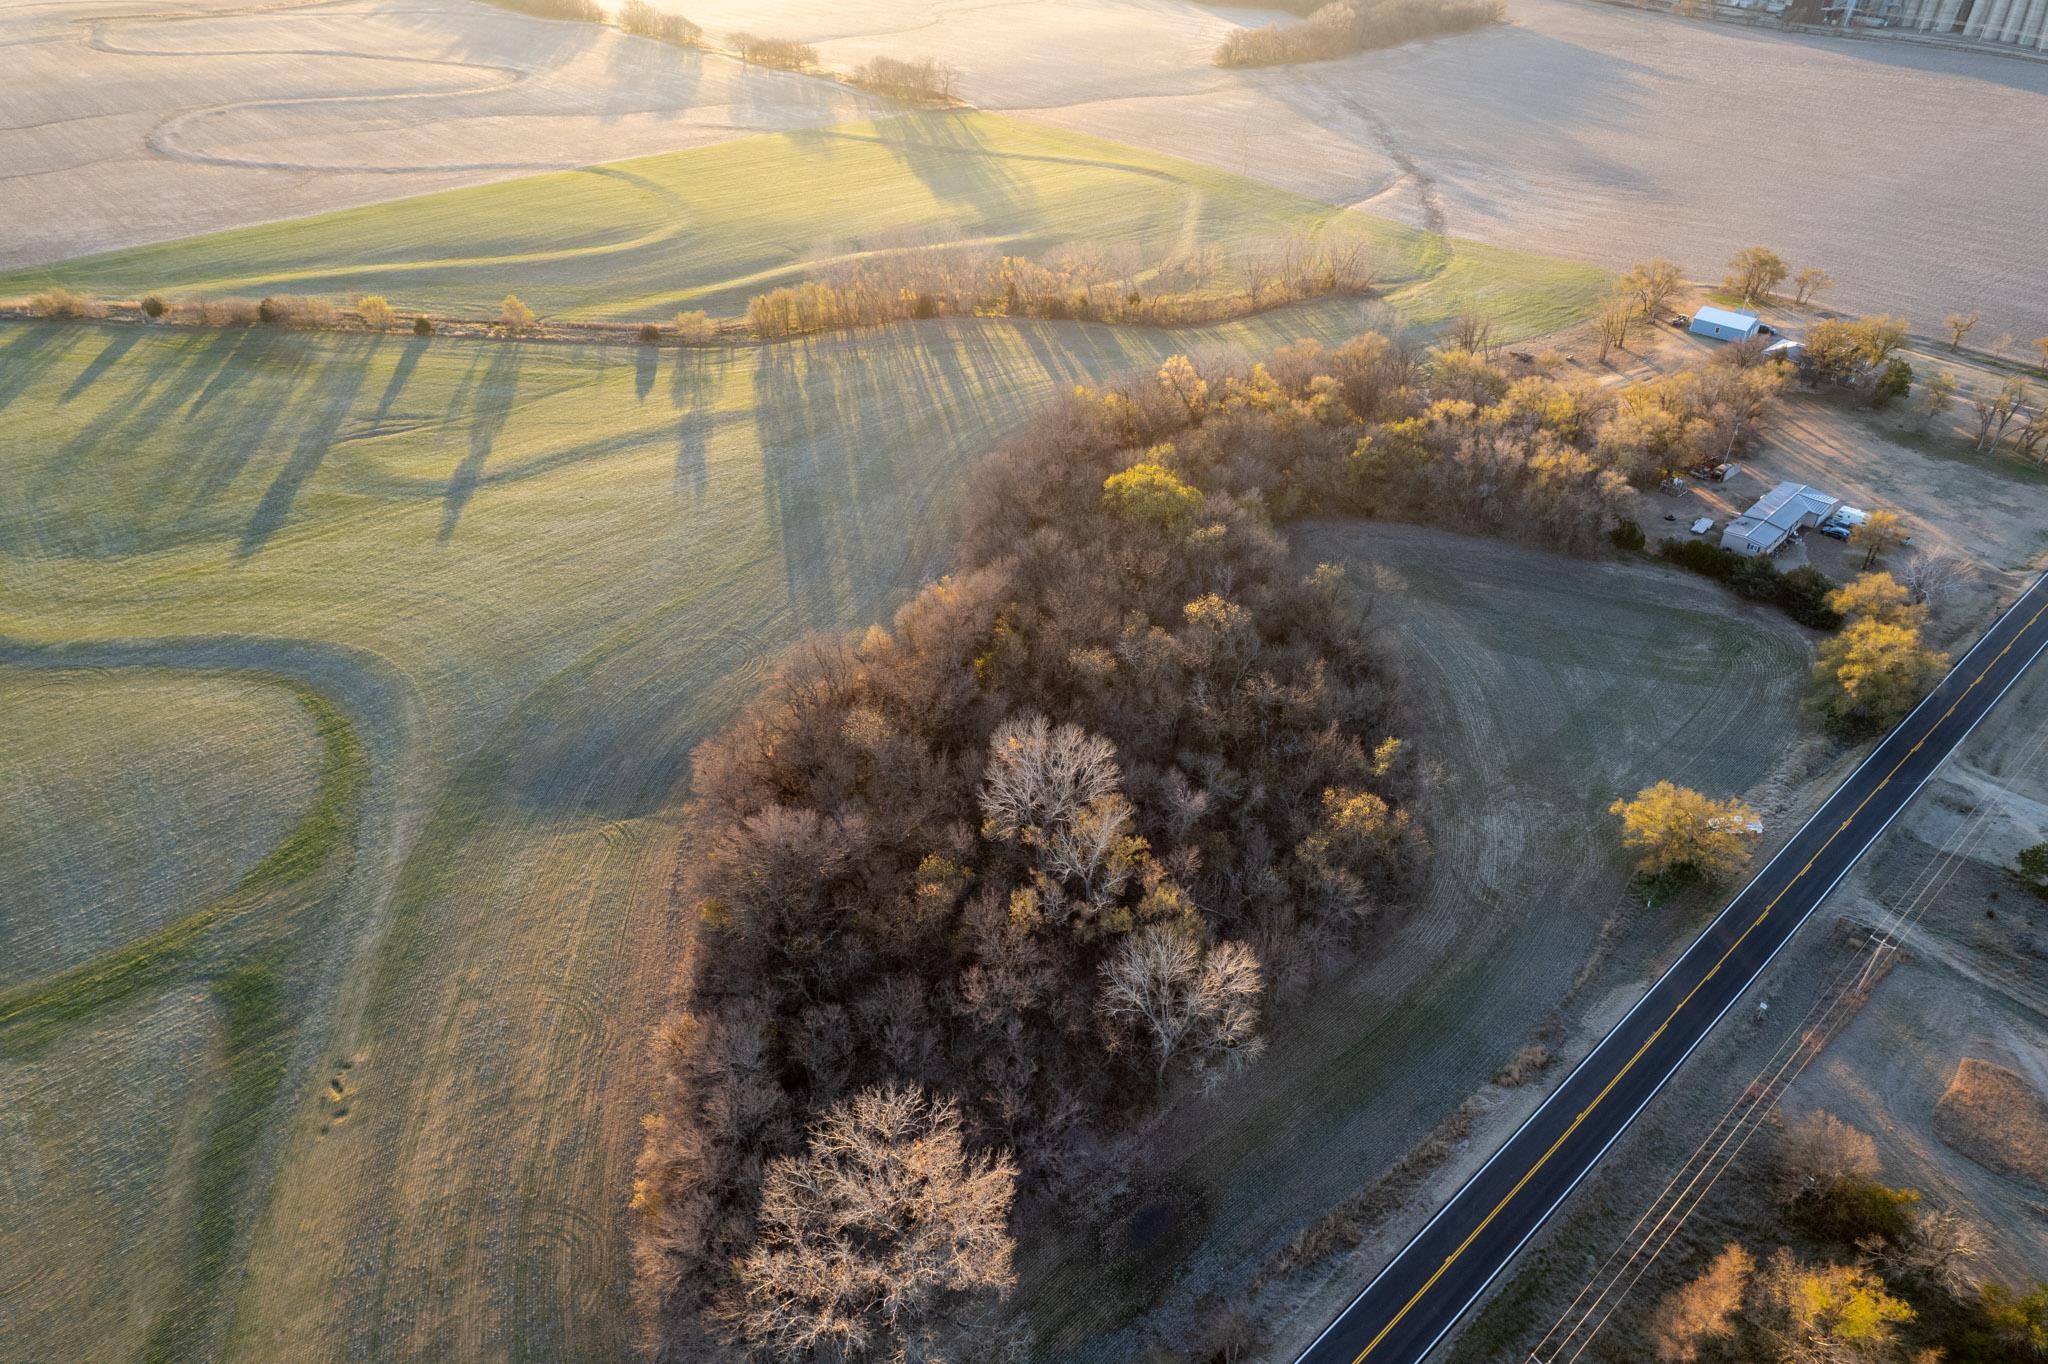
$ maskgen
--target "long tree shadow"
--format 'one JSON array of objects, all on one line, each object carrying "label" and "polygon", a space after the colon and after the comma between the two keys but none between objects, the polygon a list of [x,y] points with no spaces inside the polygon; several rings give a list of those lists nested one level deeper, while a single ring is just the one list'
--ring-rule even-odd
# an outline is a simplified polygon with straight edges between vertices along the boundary
[{"label": "long tree shadow", "polygon": [[16,332],[8,343],[0,349],[0,409],[5,409],[42,371],[44,362],[51,357],[42,354],[60,340],[71,340],[76,333],[62,324],[32,323]]},{"label": "long tree shadow", "polygon": [[635,386],[636,400],[644,402],[652,390],[659,365],[659,352],[655,347],[643,345],[638,348],[635,366]]},{"label": "long tree shadow", "polygon": [[969,117],[950,112],[912,113],[876,123],[877,137],[940,201],[973,205],[983,222],[1013,221],[1032,216],[1039,198],[1035,186],[992,148]]},{"label": "long tree shadow", "polygon": [[198,417],[223,393],[248,377],[251,368],[246,362],[266,349],[276,338],[252,328],[236,332],[222,332],[220,340],[230,345],[211,377],[183,413],[184,420],[189,422]]},{"label": "long tree shadow", "polygon": [[397,399],[407,385],[425,350],[430,343],[428,338],[416,336],[406,342],[369,424],[369,433],[376,433]]},{"label": "long tree shadow", "polygon": [[367,374],[370,360],[383,343],[381,338],[353,338],[329,353],[316,371],[309,389],[296,387],[289,396],[293,405],[312,404],[316,409],[300,434],[292,452],[271,483],[244,530],[234,558],[241,562],[259,551],[285,523],[301,488],[315,473],[347,423]]},{"label": "long tree shadow", "polygon": [[674,485],[677,492],[700,505],[708,490],[708,440],[715,423],[714,403],[732,363],[733,352],[722,349],[701,351],[678,350],[670,387],[670,404],[679,411]]},{"label": "long tree shadow", "polygon": [[125,328],[109,338],[99,353],[78,375],[59,398],[59,405],[68,403],[85,391],[135,346],[140,336],[139,329]]},{"label": "long tree shadow", "polygon": [[448,543],[467,504],[482,480],[486,464],[512,408],[523,358],[523,347],[514,342],[496,346],[496,353],[474,391],[469,428],[469,451],[450,478],[444,497],[444,513],[437,542]]},{"label": "long tree shadow", "polygon": [[800,630],[828,628],[838,623],[835,583],[840,567],[856,565],[865,556],[861,509],[851,481],[848,456],[853,440],[837,419],[836,360],[831,343],[797,342],[761,348],[754,376],[754,402],[769,522],[782,548],[788,599]]}]

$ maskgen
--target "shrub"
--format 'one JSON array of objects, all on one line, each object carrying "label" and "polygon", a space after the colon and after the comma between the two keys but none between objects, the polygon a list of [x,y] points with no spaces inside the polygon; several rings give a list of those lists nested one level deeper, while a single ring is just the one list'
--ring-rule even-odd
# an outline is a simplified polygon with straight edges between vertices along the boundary
[{"label": "shrub", "polygon": [[415,336],[422,337],[430,336],[434,330],[432,322],[425,315],[419,315],[414,318],[412,325],[412,331]]},{"label": "shrub", "polygon": [[1820,630],[1831,631],[1839,629],[1843,622],[1843,615],[1831,605],[1829,599],[1835,589],[1835,583],[1810,565],[1800,567],[1782,575],[1777,602],[1796,623]]},{"label": "shrub", "polygon": [[1742,556],[1704,539],[1686,539],[1666,542],[1657,551],[1661,557],[1693,572],[1723,582],[1729,581],[1744,561]]},{"label": "shrub", "polygon": [[152,293],[145,296],[140,302],[140,311],[151,320],[161,319],[168,310],[168,304],[162,296]]},{"label": "shrub", "polygon": [[1624,552],[1640,552],[1646,547],[1647,538],[1640,524],[1632,519],[1623,519],[1614,527],[1609,536],[1610,542],[1618,549]]},{"label": "shrub", "polygon": [[2020,878],[2039,894],[2048,897],[2048,843],[2041,843],[2023,849],[2017,856],[2015,869]]},{"label": "shrub", "polygon": [[327,300],[315,297],[287,295],[265,297],[257,305],[257,318],[265,324],[283,327],[317,328],[333,326],[336,318],[335,308]]},{"label": "shrub", "polygon": [[90,294],[80,293],[63,286],[54,286],[31,297],[28,307],[32,316],[44,318],[97,318],[105,315],[105,307]]},{"label": "shrub", "polygon": [[702,28],[683,16],[664,12],[643,0],[626,0],[619,10],[618,25],[625,32],[681,46],[695,46],[701,42]]},{"label": "shrub", "polygon": [[386,299],[380,295],[367,295],[357,299],[356,312],[365,325],[380,330],[390,325],[393,318],[393,311]]},{"label": "shrub", "polygon": [[1870,1179],[1843,1179],[1793,1204],[1793,1220],[1816,1236],[1852,1246],[1875,1239],[1893,1246],[1903,1245],[1911,1231],[1920,1196],[1916,1190],[1891,1188]]},{"label": "shrub", "polygon": [[507,331],[516,334],[523,332],[533,327],[536,321],[536,314],[515,295],[509,293],[502,302],[500,320]]},{"label": "shrub", "polygon": [[1911,364],[1902,358],[1893,357],[1887,361],[1872,390],[1871,401],[1873,406],[1883,406],[1892,400],[1906,397],[1911,391],[1914,375]]},{"label": "shrub", "polygon": [[1798,623],[1820,630],[1838,630],[1844,618],[1827,601],[1835,585],[1821,573],[1807,565],[1784,574],[1766,559],[1746,557],[1700,538],[1664,542],[1657,551],[1660,557],[1688,570],[1724,583],[1744,598],[1776,605]]},{"label": "shrub", "polygon": [[639,342],[644,345],[657,345],[661,338],[661,329],[656,323],[642,324],[637,333]]},{"label": "shrub", "polygon": [[677,312],[672,324],[679,340],[685,344],[703,344],[712,340],[716,333],[716,324],[703,310]]},{"label": "shrub", "polygon": [[257,301],[242,298],[210,299],[203,296],[181,300],[172,307],[173,314],[183,320],[201,325],[219,327],[237,327],[254,325],[261,320]]},{"label": "shrub", "polygon": [[744,32],[730,34],[730,41],[741,59],[750,64],[800,71],[816,65],[819,57],[815,47],[792,40],[768,38]]}]

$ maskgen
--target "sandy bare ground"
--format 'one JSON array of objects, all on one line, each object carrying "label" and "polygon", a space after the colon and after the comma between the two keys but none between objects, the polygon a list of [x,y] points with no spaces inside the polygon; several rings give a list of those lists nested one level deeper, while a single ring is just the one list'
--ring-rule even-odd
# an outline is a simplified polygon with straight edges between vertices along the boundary
[{"label": "sandy bare ground", "polygon": [[461,185],[859,117],[880,106],[831,82],[745,67],[730,58],[682,50],[594,26],[542,21],[461,0],[356,0],[277,7],[210,1],[109,0],[105,3],[0,3],[0,49],[8,68],[0,86],[0,266],[15,266]]},{"label": "sandy bare ground", "polygon": [[1953,307],[1985,313],[1985,336],[2011,330],[2023,340],[2048,331],[2048,257],[2038,249],[2048,182],[2031,138],[2048,113],[2048,66],[1964,53],[1903,50],[1757,32],[1563,0],[1510,0],[1510,26],[1335,62],[1252,72],[1221,72],[1208,57],[1230,25],[1272,22],[1272,13],[1163,0],[886,0],[851,6],[824,0],[669,0],[712,29],[744,26],[815,39],[828,62],[848,66],[876,52],[935,54],[959,66],[971,101],[1211,162],[1340,203],[1358,203],[1477,239],[1616,266],[1658,252],[1711,279],[1735,248],[1758,241],[1835,274],[1842,301],[1903,312],[1929,327]]}]

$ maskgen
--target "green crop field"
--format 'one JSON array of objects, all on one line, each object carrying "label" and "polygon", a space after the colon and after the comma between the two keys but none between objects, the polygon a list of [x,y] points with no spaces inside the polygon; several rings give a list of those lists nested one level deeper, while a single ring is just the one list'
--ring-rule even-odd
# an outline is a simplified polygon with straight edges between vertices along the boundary
[{"label": "green crop field", "polygon": [[664,319],[681,308],[737,315],[751,296],[869,254],[936,240],[973,243],[1032,257],[1076,243],[1133,246],[1152,264],[1195,246],[1229,248],[1312,230],[1355,234],[1367,242],[1393,302],[1420,322],[1477,306],[1523,334],[1547,329],[1585,305],[1604,279],[1598,270],[1467,242],[1446,245],[1417,230],[1259,185],[1227,172],[1091,137],[989,114],[943,112],[778,135],[449,192],[117,252],[0,277],[0,298],[62,283],[107,297],[378,293],[398,306],[471,315],[492,314],[509,291],[547,318]]},{"label": "green crop field", "polygon": [[[1334,344],[1397,309],[1421,328],[1478,305],[1511,337],[1535,335],[1584,315],[1599,275],[1345,216],[1406,263],[1385,301],[1325,300],[1191,332],[985,319],[939,320],[775,345],[692,349],[66,323],[0,324],[0,706],[14,723],[0,737],[0,873],[9,883],[0,1021],[0,1331],[5,1358],[614,1360],[629,1354],[620,1205],[638,1135],[633,1073],[672,963],[667,886],[692,745],[731,716],[780,645],[880,619],[942,566],[957,474],[1056,394],[1191,351],[1266,350],[1306,335]],[[840,244],[934,228],[1030,250],[1084,237],[1223,243],[1327,220],[1333,211],[1184,164],[999,118],[946,116],[754,141],[129,252],[1,283],[0,293],[63,276],[100,292],[373,289],[424,307],[490,307],[510,287],[543,309],[623,317],[740,301]]]}]

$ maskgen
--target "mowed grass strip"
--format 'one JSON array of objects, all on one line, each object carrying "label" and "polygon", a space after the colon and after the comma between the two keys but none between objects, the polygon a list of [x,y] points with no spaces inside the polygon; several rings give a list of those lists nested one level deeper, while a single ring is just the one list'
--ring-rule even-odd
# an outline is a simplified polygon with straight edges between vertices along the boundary
[{"label": "mowed grass strip", "polygon": [[57,283],[106,296],[382,293],[398,307],[473,316],[492,314],[511,291],[546,318],[660,320],[683,308],[736,316],[751,296],[883,252],[953,241],[1031,257],[1068,245],[1134,247],[1151,266],[1198,247],[1231,254],[1301,233],[1334,232],[1368,241],[1383,284],[1403,310],[1426,322],[1482,306],[1527,335],[1589,306],[1605,279],[1599,270],[1472,243],[1448,243],[1392,221],[1334,207],[1207,166],[1002,115],[948,111],[789,133],[453,191],[95,256],[0,276],[0,297],[24,296]]}]

